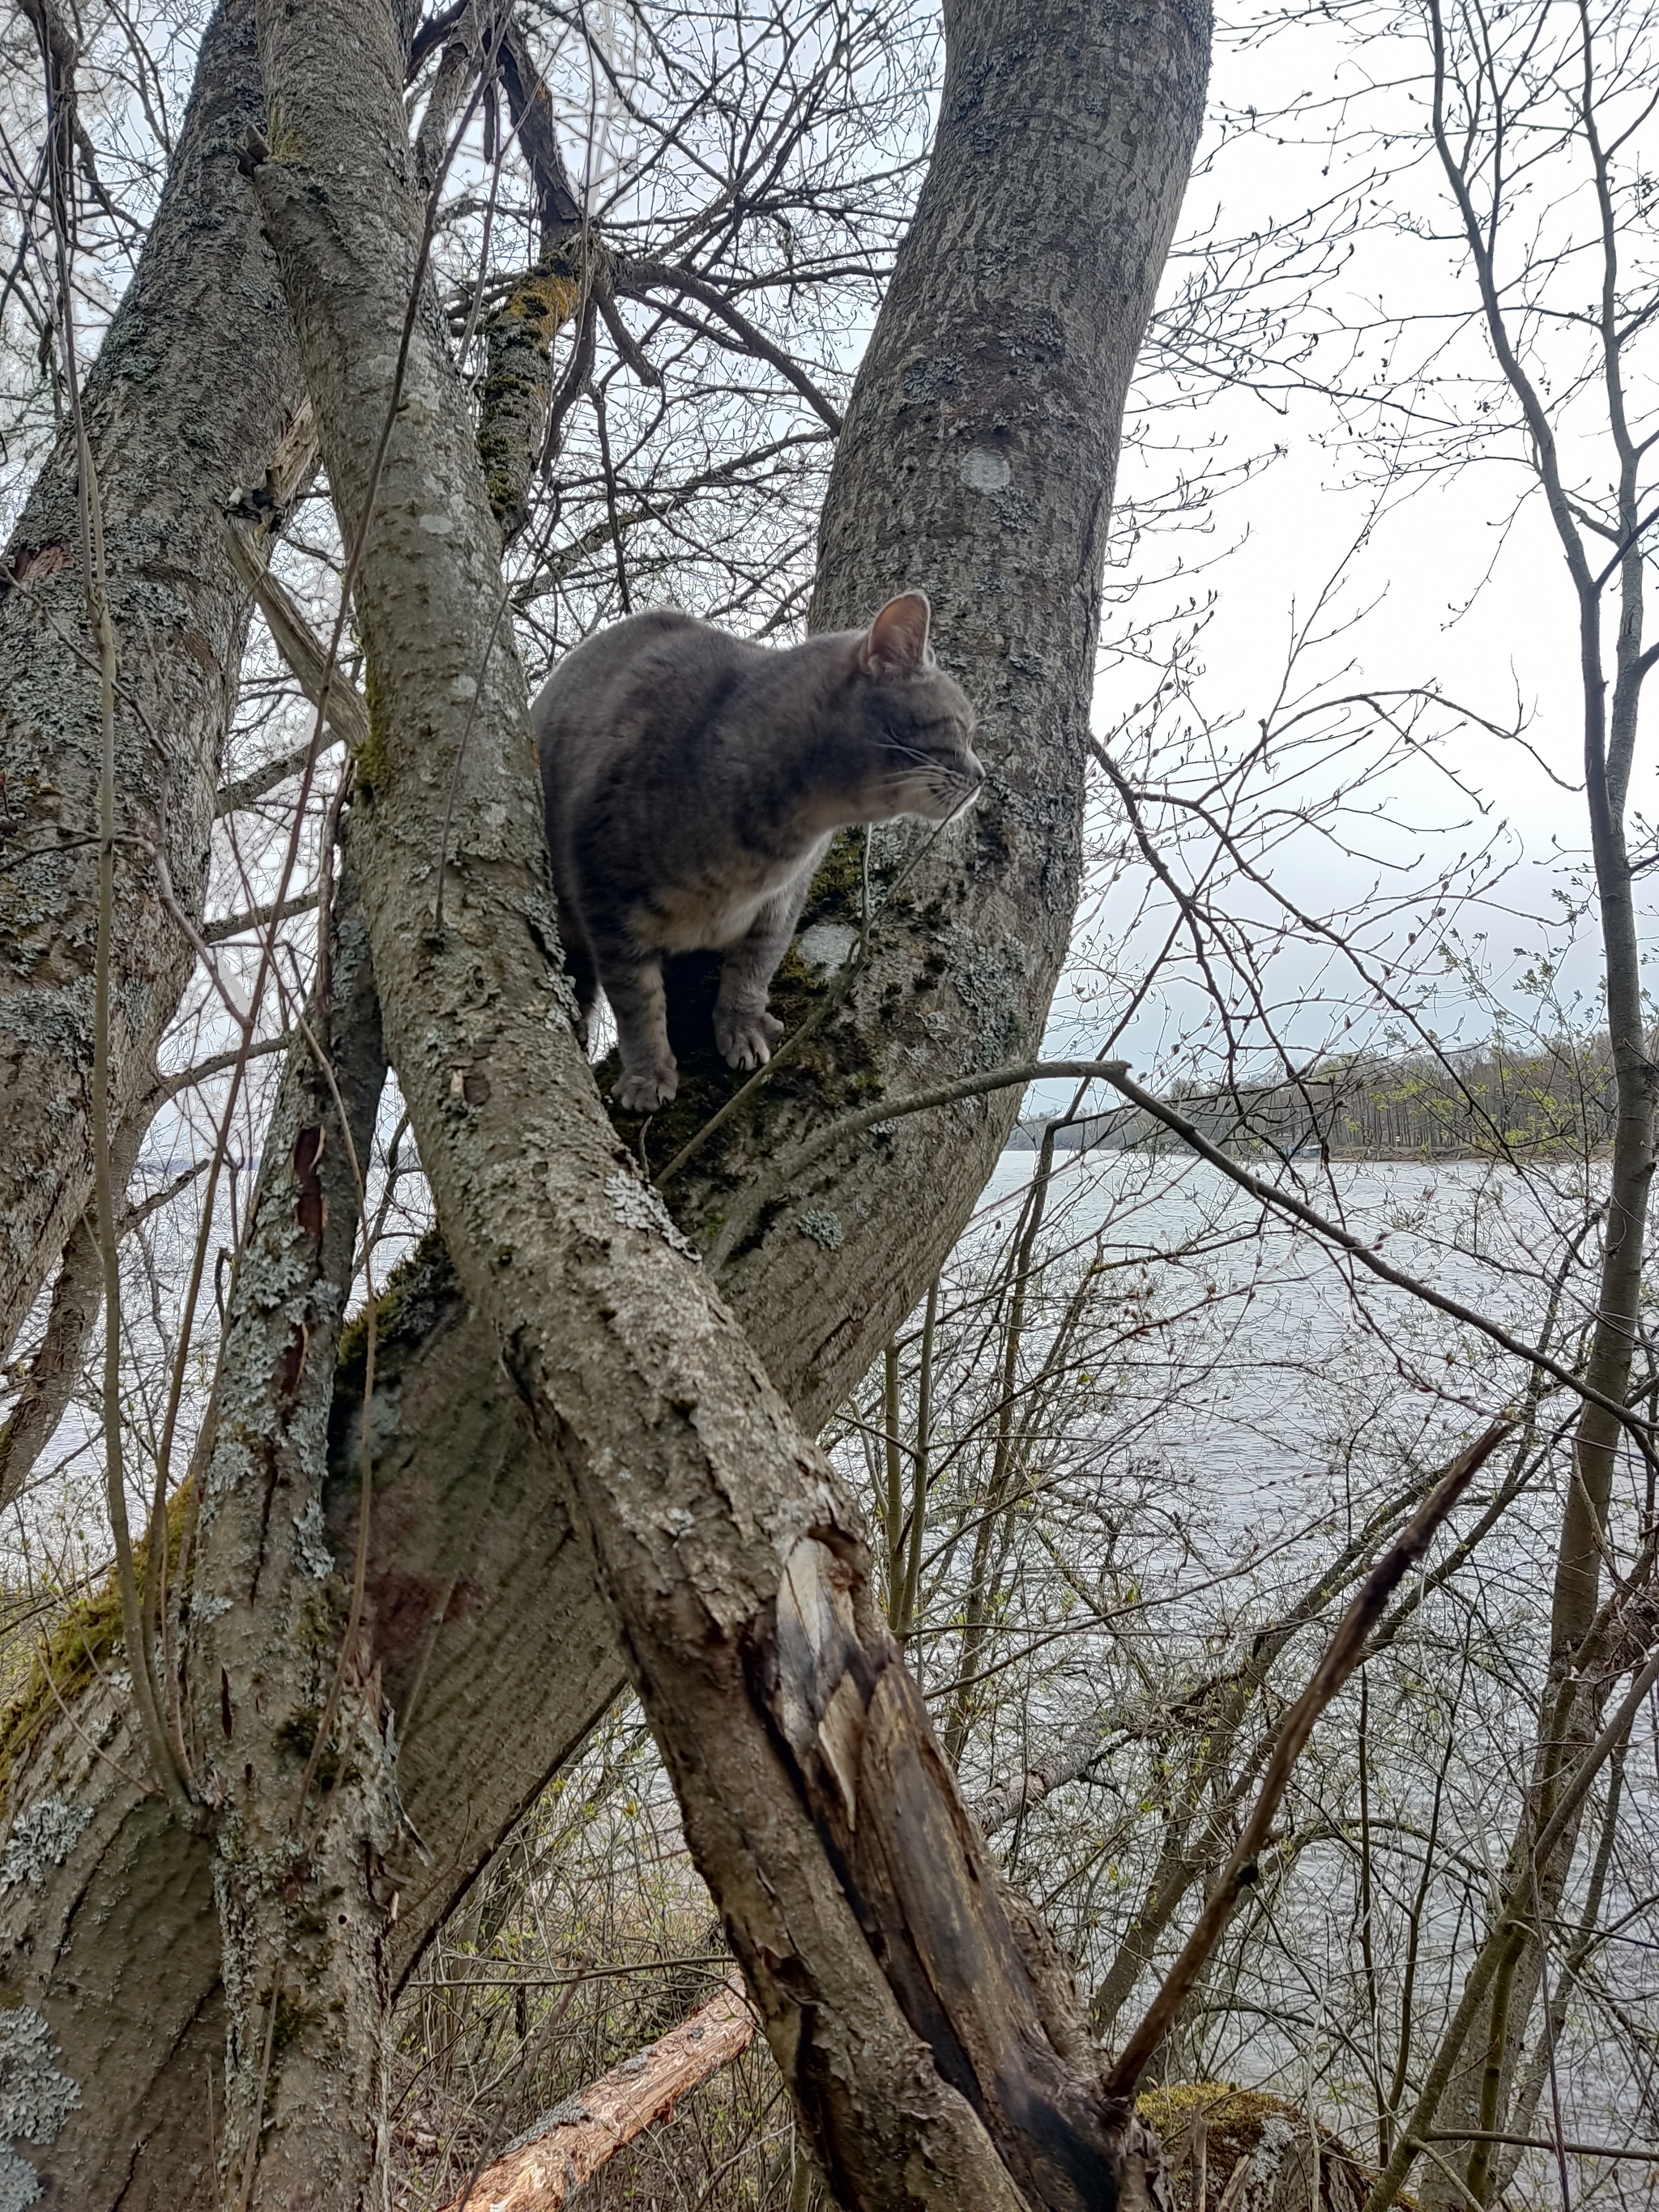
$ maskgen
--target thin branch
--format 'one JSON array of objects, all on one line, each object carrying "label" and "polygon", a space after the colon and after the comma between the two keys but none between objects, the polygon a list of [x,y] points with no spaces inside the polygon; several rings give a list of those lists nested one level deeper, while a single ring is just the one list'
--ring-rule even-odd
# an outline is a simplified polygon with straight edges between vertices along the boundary
[{"label": "thin branch", "polygon": [[906,1115],[1043,1079],[1114,1079],[1127,1074],[1127,1063],[1122,1060],[1040,1060],[1007,1065],[1000,1068],[959,1078],[899,1100],[878,1103],[838,1120],[811,1138],[779,1166],[754,1201],[757,1207],[842,1141]]},{"label": "thin branch", "polygon": [[1559,2150],[1573,2155],[1651,2162],[1659,2160],[1659,2147],[1638,2147],[1618,2148],[1607,2145],[1557,2141],[1553,2138],[1463,2130],[1449,2131],[1436,2130],[1417,2139],[1425,2146],[1437,2142],[1480,2142],[1551,2151]]},{"label": "thin branch", "polygon": [[204,922],[200,932],[202,942],[210,946],[316,911],[317,894],[312,891],[295,895],[239,914]]},{"label": "thin branch", "polygon": [[1397,1585],[1420,1559],[1479,1468],[1514,1425],[1498,1422],[1458,1457],[1401,1535],[1375,1567],[1334,1636],[1307,1686],[1283,1721],[1257,1800],[1236,1846],[1186,1943],[1136,2030],[1106,2075],[1106,2094],[1127,2102],[1213,1949],[1242,1892],[1259,1878],[1258,1862],[1296,1763],[1316,1722],[1364,1656],[1369,1635]]},{"label": "thin branch", "polygon": [[303,772],[313,758],[313,740],[307,739],[235,781],[221,787],[215,797],[215,812],[217,818],[250,807],[278,785]]},{"label": "thin branch", "polygon": [[[322,708],[322,723],[354,753],[367,740],[369,725],[367,706],[362,696],[337,667],[332,654],[321,644],[300,607],[252,550],[239,526],[228,520],[225,537],[232,567],[258,606],[281,656],[312,704]],[[295,760],[295,773],[321,749],[315,736],[309,745],[284,758]],[[226,812],[233,804],[247,804],[231,796],[241,787],[230,787],[216,799],[216,812]]]},{"label": "thin branch", "polygon": [[1384,1261],[1372,1248],[1291,1194],[1258,1178],[1209,1141],[1184,1116],[1123,1074],[1103,1073],[1102,1079],[1178,1136],[1192,1150],[1264,1204],[1291,1216],[1346,1253],[1376,1276],[1482,1334],[1516,1358],[1545,1372],[1588,1401],[1613,1415],[1630,1435],[1646,1461],[1655,1455],[1648,1426],[1626,1407],[1591,1386],[1583,1377],[1481,1314]]},{"label": "thin branch", "polygon": [[295,1031],[285,1030],[270,1037],[232,1048],[159,1080],[156,1095],[162,1098],[172,1097],[183,1091],[228,1072],[249,1060],[285,1051],[294,1040]]}]

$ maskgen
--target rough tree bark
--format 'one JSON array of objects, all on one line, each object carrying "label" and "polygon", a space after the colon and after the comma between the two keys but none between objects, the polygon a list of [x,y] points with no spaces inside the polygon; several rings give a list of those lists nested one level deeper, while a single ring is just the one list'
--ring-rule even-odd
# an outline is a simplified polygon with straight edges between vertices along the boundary
[{"label": "rough tree bark", "polygon": [[[302,391],[290,324],[234,150],[261,111],[251,0],[227,0],[205,33],[193,95],[149,238],[85,384],[84,412],[101,499],[110,609],[116,633],[118,854],[112,988],[112,1130],[142,1111],[161,1031],[176,1006],[193,957],[189,942],[163,907],[149,851],[162,847],[179,900],[199,916],[221,751],[235,694],[249,605],[223,550],[222,506],[239,487],[261,481]],[[0,1091],[6,1097],[7,1143],[0,1151],[0,1352],[9,1346],[88,1202],[93,1170],[89,1112],[98,866],[95,837],[100,739],[98,659],[88,641],[79,552],[75,446],[66,432],[33,489],[0,568],[0,827],[6,866],[0,880]]]},{"label": "rough tree bark", "polygon": [[[190,1596],[191,1790],[211,1835],[229,2028],[220,2153],[222,2192],[240,2203],[259,2151],[263,2203],[350,2204],[380,2147],[382,2038],[379,2027],[389,1978],[381,1863],[398,1826],[394,1756],[355,1589],[325,1542],[323,1503],[333,1378],[362,1211],[357,1173],[371,1141],[386,1070],[367,938],[347,866],[334,888],[330,958],[304,1034],[292,1048],[268,1128],[255,1211],[238,1261],[205,1448],[196,1469],[197,1553]],[[288,2106],[301,2098],[331,2155],[289,2172]],[[315,2015],[316,2033],[298,2032],[301,2008]]]},{"label": "rough tree bark", "polygon": [[[846,1062],[890,1070],[905,1086],[997,1052],[1020,941],[1014,1023],[1038,1020],[1062,945],[1080,802],[1079,760],[1103,520],[1127,374],[1179,194],[1201,100],[1204,20],[1171,9],[1124,9],[1098,23],[1060,8],[1043,40],[1011,8],[954,10],[950,80],[936,159],[953,190],[929,190],[882,319],[854,416],[877,458],[842,470],[826,519],[825,545],[852,561],[860,510],[889,534],[848,598],[882,597],[895,561],[949,609],[956,664],[986,711],[986,741],[999,765],[991,828],[933,869],[934,890],[883,918],[879,987],[866,976],[825,1058],[771,1094],[746,1140],[751,1172],[781,1106],[797,1124],[842,1104]],[[437,1866],[400,1865],[402,1908],[392,1941],[398,1967],[615,1684],[617,1663],[586,1552],[495,1367],[483,1327],[437,1265],[412,1278],[387,1322],[377,1396],[377,1521],[370,1575],[378,1660],[403,1724],[403,1794]],[[204,1848],[176,1834],[86,1747],[46,1700],[13,1819],[52,1837],[51,1775],[81,1756],[76,1786],[100,1803],[101,1853],[45,1850],[8,1900],[34,1939],[33,1978],[70,2072],[88,2088],[45,2165],[89,2206],[131,2169],[129,2203],[188,2202],[179,2181],[200,2148],[204,2058],[218,2034]],[[893,1247],[883,1194],[894,1147],[880,1143],[841,1165],[831,1196],[853,1230],[827,1259],[790,1208],[724,1272],[772,1377],[811,1417],[836,1401],[882,1331],[878,1299],[909,1301],[933,1256]],[[118,1894],[141,1893],[173,1897],[156,2007],[149,2006],[141,1919],[127,1919],[127,1950],[100,1963],[114,1997],[95,2039],[69,1964]],[[342,1398],[334,1425],[336,1550],[350,1551],[356,1416]],[[708,1237],[720,1191],[738,1187],[744,1152],[732,1143],[713,1176],[686,1177],[686,1218]],[[927,1125],[911,1124],[910,1203],[923,1199],[940,1249],[956,1224],[922,1173]],[[911,564],[902,501],[887,480],[902,478],[927,535],[922,573]],[[1001,1131],[969,1109],[969,1158],[989,1158]],[[902,976],[927,1016],[884,1030]],[[963,914],[987,920],[1002,966],[992,975]],[[1031,191],[1032,162],[1054,161],[1054,198]],[[793,1303],[769,1295],[766,1268],[779,1255]],[[137,1759],[118,1714],[105,1716],[124,1765]],[[960,198],[983,192],[988,211],[969,235]],[[562,1671],[534,1694],[544,1654],[557,1651]],[[990,599],[1000,615],[968,633],[975,601]],[[65,1930],[65,1952],[48,1968],[47,1926]],[[995,458],[1010,422],[1015,432],[1005,483]],[[969,1203],[973,1176],[953,1164],[951,1182]],[[453,1458],[433,1448],[434,1431],[454,1437]]]}]

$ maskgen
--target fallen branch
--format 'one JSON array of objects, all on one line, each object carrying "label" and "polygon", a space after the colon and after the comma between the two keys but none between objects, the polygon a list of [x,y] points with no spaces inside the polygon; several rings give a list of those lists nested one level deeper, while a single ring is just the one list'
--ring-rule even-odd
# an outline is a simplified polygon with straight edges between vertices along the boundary
[{"label": "fallen branch", "polygon": [[1079,1777],[1101,1756],[1114,1726],[1103,1711],[1097,1713],[1043,1759],[1000,1780],[968,1804],[978,1824],[988,1837],[1066,1784]]},{"label": "fallen branch", "polygon": [[538,2122],[532,2135],[474,2178],[446,2212],[556,2212],[613,2155],[658,2120],[669,2116],[679,2098],[748,2049],[757,2025],[735,1966],[715,1996],[657,2041],[561,2103]]},{"label": "fallen branch", "polygon": [[[597,2114],[608,2085],[625,2081],[633,2097],[641,2097],[663,2080],[664,2053],[674,2070],[671,2103],[616,2136],[582,2175],[584,2179],[656,2118],[666,2117],[674,2101],[739,2057],[752,2039],[756,2023],[743,1998],[741,1981],[734,1969],[718,1996],[680,2022],[656,2043],[631,2057],[557,2109],[562,2113],[578,2106]],[[969,1808],[988,1834],[1073,1776],[1099,1753],[1105,1730],[1095,1723],[1042,1766],[1032,1768],[969,1803]],[[471,2201],[464,2195],[447,2212],[469,2202],[496,2211],[505,2202],[516,2212],[538,2212],[567,2200],[558,2193],[503,2199],[496,2184],[532,2155],[570,2147],[574,2116],[536,2136],[474,2179]],[[562,2174],[548,2186],[568,2192],[574,2185]],[[586,2124],[593,2129],[601,2125],[597,2117]]]}]

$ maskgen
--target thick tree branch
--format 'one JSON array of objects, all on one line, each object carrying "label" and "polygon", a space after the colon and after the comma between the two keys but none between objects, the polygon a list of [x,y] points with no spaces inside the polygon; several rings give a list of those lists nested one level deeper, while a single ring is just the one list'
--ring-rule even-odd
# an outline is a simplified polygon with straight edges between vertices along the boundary
[{"label": "thick tree branch", "polygon": [[[116,704],[116,788],[123,861],[116,871],[112,984],[111,1124],[118,1132],[135,1111],[194,956],[159,898],[155,872],[131,856],[158,847],[165,813],[167,867],[186,908],[199,914],[218,760],[234,695],[247,604],[227,557],[216,501],[267,467],[300,397],[290,327],[233,145],[262,109],[252,53],[252,0],[226,0],[205,31],[197,83],[155,221],[86,383],[82,414],[100,489],[109,608],[120,673]],[[0,757],[12,836],[40,854],[16,875],[0,941],[0,1091],[6,1099],[7,1143],[0,1151],[0,1346],[8,1346],[88,1203],[93,1182],[88,1091],[93,1047],[90,988],[97,880],[98,667],[83,649],[86,588],[78,567],[74,447],[64,443],[37,482],[0,568]]]}]

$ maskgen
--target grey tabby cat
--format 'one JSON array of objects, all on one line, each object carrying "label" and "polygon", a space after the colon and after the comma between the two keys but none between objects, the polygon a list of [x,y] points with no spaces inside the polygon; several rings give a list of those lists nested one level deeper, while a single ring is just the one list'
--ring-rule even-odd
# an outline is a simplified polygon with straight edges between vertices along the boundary
[{"label": "grey tabby cat", "polygon": [[969,743],[975,716],[963,691],[933,662],[927,597],[913,591],[889,601],[866,631],[819,635],[786,650],[758,647],[672,609],[632,616],[585,641],[560,663],[531,710],[543,773],[550,851],[563,946],[584,1018],[602,984],[617,1020],[623,1072],[613,1095],[624,1109],[646,1113],[674,1097],[678,1077],[665,1019],[664,957],[704,947],[726,951],[713,1025],[727,1064],[750,1069],[765,1063],[782,1026],[767,1009],[768,986],[790,940],[812,876],[838,828],[908,814],[942,821],[973,797],[984,776]]}]

